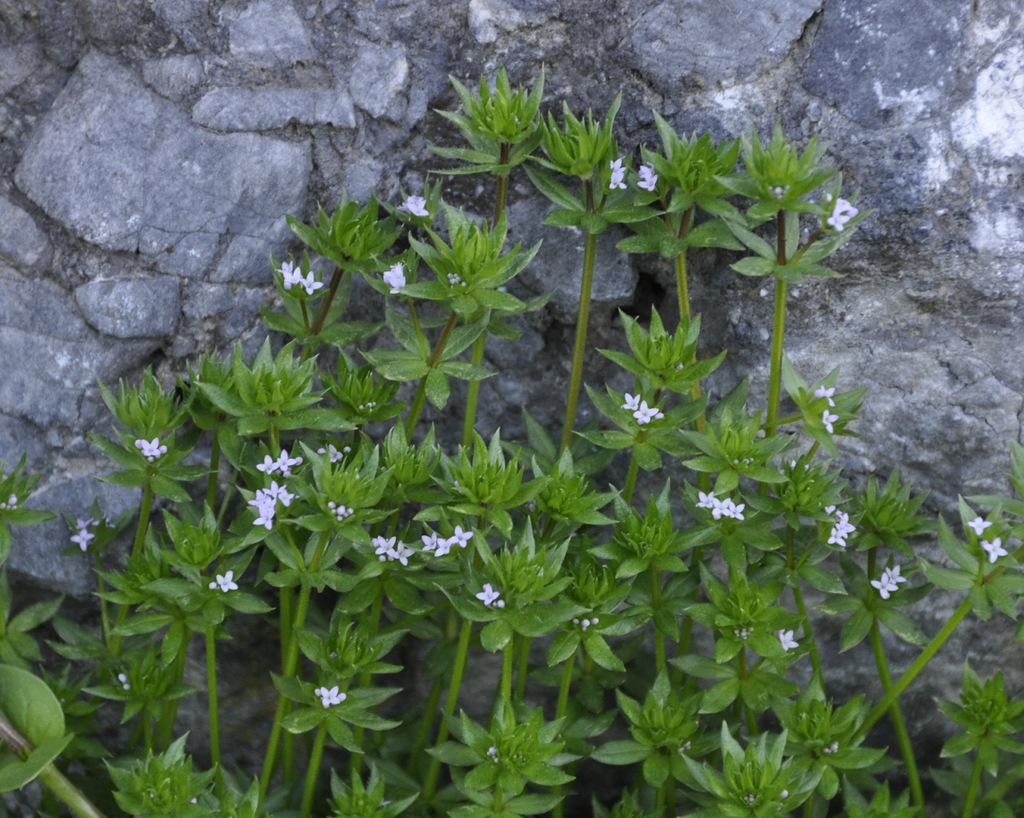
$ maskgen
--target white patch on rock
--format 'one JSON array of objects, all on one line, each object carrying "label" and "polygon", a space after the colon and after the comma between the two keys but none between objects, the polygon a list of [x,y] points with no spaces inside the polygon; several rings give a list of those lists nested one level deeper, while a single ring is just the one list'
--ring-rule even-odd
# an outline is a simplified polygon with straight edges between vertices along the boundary
[{"label": "white patch on rock", "polygon": [[953,115],[954,132],[965,147],[984,151],[998,159],[1009,159],[1024,156],[1024,47],[1014,44],[995,58],[979,75],[976,81],[974,97]]},{"label": "white patch on rock", "polygon": [[505,31],[513,30],[522,24],[522,15],[515,9],[500,0],[470,0],[468,12],[468,21],[470,29],[478,43],[485,44],[495,42],[497,38],[499,28]]}]

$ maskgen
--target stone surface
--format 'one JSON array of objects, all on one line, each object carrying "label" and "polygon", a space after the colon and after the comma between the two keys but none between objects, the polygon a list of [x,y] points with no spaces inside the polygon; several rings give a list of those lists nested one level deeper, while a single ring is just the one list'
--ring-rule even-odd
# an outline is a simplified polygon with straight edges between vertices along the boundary
[{"label": "stone surface", "polygon": [[380,117],[386,114],[390,120],[400,119],[401,111],[397,105],[398,97],[405,89],[409,78],[409,64],[403,47],[380,47],[368,44],[360,49],[351,70],[350,87],[356,105],[373,117]]},{"label": "stone surface", "polygon": [[188,54],[167,57],[146,61],[143,66],[143,78],[157,93],[175,102],[179,102],[194,91],[202,81],[203,75],[202,61],[197,55]]},{"label": "stone surface", "polygon": [[241,13],[229,24],[230,54],[236,59],[262,67],[275,67],[314,59],[315,54],[308,31],[289,0],[256,0],[245,6]]},{"label": "stone surface", "polygon": [[149,91],[132,71],[96,51],[84,58],[17,168],[16,180],[20,187],[50,214],[90,242],[110,250],[136,252],[151,259],[161,271],[197,276],[213,261],[224,235],[261,236],[287,211],[298,209],[310,166],[307,146],[250,134],[216,135],[194,128],[177,108]]},{"label": "stone surface", "polygon": [[113,279],[94,280],[76,289],[75,298],[87,322],[99,332],[119,338],[162,338],[172,335],[177,328],[180,313],[179,282],[175,277],[162,276],[153,278]]},{"label": "stone surface", "polygon": [[198,124],[217,131],[259,131],[282,128],[292,122],[307,125],[323,124],[343,128],[353,128],[356,123],[352,99],[346,91],[338,89],[248,89],[218,88],[203,96],[193,108],[192,118]]},{"label": "stone surface", "polygon": [[39,229],[31,216],[8,199],[0,194],[0,257],[4,257],[11,263],[23,268],[31,268],[48,257],[50,248],[46,235]]}]

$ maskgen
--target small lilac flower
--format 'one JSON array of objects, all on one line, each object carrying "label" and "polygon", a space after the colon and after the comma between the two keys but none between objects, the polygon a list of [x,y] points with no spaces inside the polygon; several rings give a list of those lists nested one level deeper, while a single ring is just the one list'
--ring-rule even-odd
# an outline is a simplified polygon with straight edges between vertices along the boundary
[{"label": "small lilac flower", "polygon": [[328,443],[326,447],[318,448],[317,452],[322,455],[327,454],[331,463],[340,462],[351,450],[351,446],[344,446],[340,451],[333,443]]},{"label": "small lilac flower", "polygon": [[291,262],[284,262],[279,271],[283,279],[283,286],[285,290],[290,290],[292,286],[299,285],[301,286],[303,282],[301,270],[299,267]]},{"label": "small lilac flower", "polygon": [[432,554],[436,557],[442,557],[447,555],[450,551],[453,541],[448,539],[442,538],[435,532],[432,532],[428,535],[421,535],[421,539],[424,545],[423,550]]},{"label": "small lilac flower", "polygon": [[743,511],[746,504],[736,504],[730,497],[718,502],[718,506],[713,511],[713,515],[717,520],[721,517],[728,517],[742,521],[744,519]]},{"label": "small lilac flower", "polygon": [[317,688],[312,692],[320,698],[322,705],[325,709],[341,703],[347,699],[347,694],[339,690],[339,686],[335,685],[330,688],[322,687]]},{"label": "small lilac flower", "polygon": [[707,493],[700,491],[698,493],[699,501],[697,505],[698,508],[712,509],[716,508],[719,502],[712,491]]},{"label": "small lilac flower", "polygon": [[586,631],[590,626],[599,624],[599,617],[595,616],[591,618],[582,618],[584,619],[575,618],[572,620],[574,624],[580,626],[581,631]]},{"label": "small lilac flower", "polygon": [[646,401],[641,401],[639,407],[632,413],[634,417],[639,425],[645,425],[656,419],[664,418],[665,414],[655,407],[649,407]]},{"label": "small lilac flower", "polygon": [[633,412],[639,409],[641,398],[639,395],[634,396],[625,392],[624,397],[625,402],[622,404],[621,408],[631,412]]},{"label": "small lilac flower", "polygon": [[779,630],[777,634],[784,652],[798,647],[798,642],[794,637],[794,630]]},{"label": "small lilac flower", "polygon": [[397,539],[396,537],[386,538],[382,536],[374,537],[371,544],[375,546],[375,554],[381,563],[389,560],[394,550]]},{"label": "small lilac flower", "polygon": [[164,454],[166,454],[168,450],[166,445],[161,445],[158,438],[154,437],[152,441],[147,441],[143,439],[136,439],[135,446],[142,454],[148,462],[153,462]]},{"label": "small lilac flower", "polygon": [[827,544],[833,545],[837,545],[843,548],[847,546],[846,538],[856,530],[854,526],[849,523],[849,515],[842,511],[836,511],[836,521],[833,525]]},{"label": "small lilac flower", "polygon": [[324,287],[323,283],[314,279],[314,272],[310,271],[304,279],[300,273],[297,283],[306,291],[307,295],[313,295],[318,290]]},{"label": "small lilac flower", "polygon": [[986,529],[992,525],[992,523],[983,519],[982,517],[978,516],[973,520],[968,522],[966,525],[974,531],[976,535],[980,537]]},{"label": "small lilac flower", "polygon": [[267,475],[274,474],[278,469],[277,461],[276,461],[269,455],[265,455],[263,463],[256,465],[257,470]]},{"label": "small lilac flower", "polygon": [[830,412],[827,408],[823,413],[822,417],[822,421],[826,429],[830,434],[834,433],[834,423],[839,420],[839,416]]},{"label": "small lilac flower", "polygon": [[232,570],[228,570],[224,575],[217,574],[215,581],[210,582],[208,587],[212,590],[219,588],[222,592],[226,593],[233,590],[238,590],[238,586],[234,579],[234,575]]},{"label": "small lilac flower", "polygon": [[283,449],[275,464],[277,468],[281,472],[284,477],[291,477],[291,467],[301,465],[304,459],[300,456],[290,457],[287,450]]},{"label": "small lilac flower", "polygon": [[348,507],[342,504],[338,504],[333,501],[329,501],[327,505],[329,510],[333,513],[338,522],[342,522],[354,513],[354,509]]},{"label": "small lilac flower", "polygon": [[828,402],[828,407],[834,407],[836,402],[832,399],[836,389],[833,387],[825,387],[824,386],[817,388],[814,392],[814,398],[826,398]]},{"label": "small lilac flower", "polygon": [[848,201],[839,197],[835,203],[832,215],[827,220],[827,224],[834,228],[838,232],[842,231],[846,223],[858,215],[859,210]]},{"label": "small lilac flower", "polygon": [[618,189],[622,190],[626,189],[626,185],[624,181],[626,169],[622,167],[622,157],[610,162],[611,174],[609,185],[610,190]]},{"label": "small lilac flower", "polygon": [[[258,515],[253,524],[256,525],[263,525],[267,530],[271,530],[276,511],[276,495],[265,489],[259,489],[256,493],[253,499],[247,502],[249,506],[253,506],[257,509]],[[271,484],[276,487],[276,483]]]},{"label": "small lilac flower", "polygon": [[455,287],[465,287],[467,282],[457,274],[453,273],[450,273],[446,276],[450,286]]},{"label": "small lilac flower", "polygon": [[979,543],[988,556],[990,563],[995,563],[999,557],[1008,555],[1007,550],[1002,545],[1001,538],[997,537],[991,542],[983,540]]},{"label": "small lilac flower", "polygon": [[83,552],[87,551],[90,543],[95,539],[95,535],[89,531],[89,527],[97,522],[89,518],[78,518],[76,521],[77,533],[70,537],[71,542],[77,544]]},{"label": "small lilac flower", "polygon": [[897,591],[900,583],[906,583],[906,578],[901,576],[901,569],[899,565],[896,565],[891,568],[885,568],[879,580],[872,580],[871,585],[877,589],[882,599],[888,599],[891,593]]},{"label": "small lilac flower", "polygon": [[121,685],[124,690],[129,690],[131,687],[128,678],[124,672],[117,674],[117,678]]},{"label": "small lilac flower", "polygon": [[420,196],[410,195],[397,209],[398,212],[403,212],[416,217],[425,217],[429,216],[429,212],[426,208],[426,199]]},{"label": "small lilac flower", "polygon": [[401,288],[407,284],[403,263],[399,262],[383,273],[383,280],[390,288],[390,293],[395,294],[399,293]]},{"label": "small lilac flower", "polygon": [[398,542],[394,548],[389,554],[389,559],[400,562],[403,566],[407,566],[409,558],[415,554],[415,550],[409,547],[402,542]]},{"label": "small lilac flower", "polygon": [[500,599],[500,592],[494,589],[490,583],[483,585],[483,590],[475,595],[485,606],[501,608],[505,607],[505,601]]},{"label": "small lilac flower", "polygon": [[656,189],[658,178],[652,166],[641,165],[638,170],[638,174],[640,178],[639,182],[637,183],[639,188],[652,192]]},{"label": "small lilac flower", "polygon": [[455,529],[452,536],[448,541],[449,547],[456,545],[464,549],[467,545],[469,541],[474,535],[472,531],[464,531],[460,525],[456,525]]}]

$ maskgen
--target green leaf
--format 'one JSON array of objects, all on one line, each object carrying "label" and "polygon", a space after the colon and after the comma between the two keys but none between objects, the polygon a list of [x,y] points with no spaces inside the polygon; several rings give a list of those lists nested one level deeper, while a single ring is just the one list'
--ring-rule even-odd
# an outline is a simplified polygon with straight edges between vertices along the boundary
[{"label": "green leaf", "polygon": [[431,404],[439,409],[444,409],[448,401],[450,390],[447,376],[440,369],[434,368],[429,371],[427,375],[425,385],[426,395]]},{"label": "green leaf", "polygon": [[37,747],[24,761],[4,746],[0,751],[0,793],[18,789],[33,780],[64,748],[72,737],[65,735],[64,715],[59,702],[46,683],[28,671],[4,665],[0,667],[0,711],[23,737]]},{"label": "green leaf", "polygon": [[604,764],[619,766],[633,764],[645,759],[650,752],[650,748],[635,741],[626,739],[610,741],[596,748],[590,758]]},{"label": "green leaf", "polygon": [[491,622],[482,629],[480,634],[481,644],[485,649],[492,653],[503,649],[509,642],[512,638],[513,634],[512,628],[509,623],[500,619]]}]

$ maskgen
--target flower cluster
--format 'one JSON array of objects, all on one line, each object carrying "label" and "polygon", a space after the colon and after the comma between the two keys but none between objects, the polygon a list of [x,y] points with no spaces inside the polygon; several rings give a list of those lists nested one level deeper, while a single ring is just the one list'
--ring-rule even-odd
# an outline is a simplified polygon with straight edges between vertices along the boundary
[{"label": "flower cluster", "polygon": [[294,497],[285,486],[278,486],[277,481],[272,481],[269,488],[257,490],[253,500],[248,501],[248,505],[255,507],[258,513],[257,517],[254,521],[253,525],[263,525],[267,530],[271,529],[276,512],[277,502],[281,502],[283,506],[288,507]]},{"label": "flower cluster", "polygon": [[451,537],[442,539],[436,532],[421,536],[424,546],[424,551],[431,553],[436,557],[446,556],[451,550],[456,545],[464,549],[473,535],[473,531],[464,531],[461,526],[457,525]]},{"label": "flower cluster", "polygon": [[723,517],[727,517],[741,521],[745,519],[743,512],[746,504],[737,504],[730,498],[718,499],[713,492],[699,492],[697,507],[710,510],[714,519],[719,520]]},{"label": "flower cluster", "polygon": [[290,457],[287,449],[283,449],[276,460],[269,455],[265,455],[263,463],[256,466],[257,470],[269,476],[277,473],[281,473],[283,477],[291,477],[291,467],[301,465],[303,461],[302,456]]},{"label": "flower cluster", "polygon": [[222,574],[217,574],[215,580],[210,582],[208,586],[210,590],[216,590],[219,588],[222,592],[226,593],[233,590],[238,590],[239,587],[234,580],[234,573],[231,569]]},{"label": "flower cluster", "polygon": [[375,548],[375,554],[381,562],[399,561],[404,567],[408,565],[409,556],[410,557],[417,552],[400,541],[395,537],[386,538],[382,536],[377,536],[372,539],[372,544]]},{"label": "flower cluster", "polygon": [[89,527],[97,525],[97,521],[90,518],[77,518],[76,523],[77,533],[70,538],[71,542],[76,544],[83,552],[87,551],[90,544],[95,538],[95,534],[89,531]]},{"label": "flower cluster", "polygon": [[325,709],[341,703],[347,699],[347,694],[339,689],[339,685],[335,685],[330,688],[324,687],[319,687],[314,690],[314,694],[320,698],[322,705]]},{"label": "flower cluster", "polygon": [[646,190],[650,192],[654,192],[656,188],[658,180],[658,175],[654,172],[654,168],[643,164],[638,170],[639,179],[637,186],[642,189]]},{"label": "flower cluster", "polygon": [[500,592],[492,587],[491,583],[486,583],[483,587],[482,591],[475,595],[486,607],[505,608],[505,601],[500,598]]},{"label": "flower cluster", "polygon": [[294,285],[305,290],[307,295],[312,295],[318,290],[324,287],[323,283],[315,279],[313,270],[304,276],[300,267],[291,262],[284,262],[280,268],[280,273],[282,277],[284,289],[290,291]]},{"label": "flower cluster", "polygon": [[848,201],[837,197],[832,214],[827,220],[827,224],[840,233],[846,224],[859,214],[859,210]]},{"label": "flower cluster", "polygon": [[890,594],[898,590],[899,584],[907,582],[905,577],[901,576],[901,569],[899,565],[892,566],[894,567],[884,569],[880,579],[871,581],[871,585],[877,589],[882,599],[888,599]]},{"label": "flower cluster", "polygon": [[665,417],[664,413],[655,407],[650,407],[639,395],[633,396],[626,392],[624,396],[625,400],[621,408],[631,411],[632,415],[639,425],[645,425],[656,419],[661,419]]},{"label": "flower cluster", "polygon": [[426,207],[426,199],[421,196],[411,195],[397,208],[398,212],[406,213],[412,216],[419,217],[426,217],[430,215]]},{"label": "flower cluster", "polygon": [[163,455],[167,453],[168,449],[166,445],[160,444],[159,438],[154,437],[152,441],[147,441],[143,439],[139,439],[135,440],[134,445],[142,454],[148,462],[152,463]]},{"label": "flower cluster", "polygon": [[383,280],[390,288],[390,293],[395,294],[399,293],[401,288],[405,286],[407,282],[403,263],[398,262],[383,273]]},{"label": "flower cluster", "polygon": [[827,544],[832,545],[837,545],[843,548],[847,546],[847,537],[856,531],[856,527],[849,523],[849,514],[830,505],[825,508],[826,513],[835,515],[836,522],[833,524]]}]

